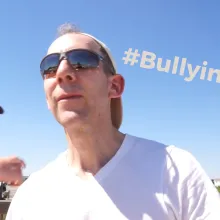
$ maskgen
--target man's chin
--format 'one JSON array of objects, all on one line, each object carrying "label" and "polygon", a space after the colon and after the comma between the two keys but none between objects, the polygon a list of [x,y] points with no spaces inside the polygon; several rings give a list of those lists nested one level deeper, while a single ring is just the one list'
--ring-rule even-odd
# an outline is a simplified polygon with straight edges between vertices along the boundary
[{"label": "man's chin", "polygon": [[61,113],[63,114],[59,116],[58,119],[57,119],[60,124],[65,127],[73,126],[79,124],[79,125],[83,123],[83,121],[84,121],[82,116],[74,112],[64,112],[66,113]]}]

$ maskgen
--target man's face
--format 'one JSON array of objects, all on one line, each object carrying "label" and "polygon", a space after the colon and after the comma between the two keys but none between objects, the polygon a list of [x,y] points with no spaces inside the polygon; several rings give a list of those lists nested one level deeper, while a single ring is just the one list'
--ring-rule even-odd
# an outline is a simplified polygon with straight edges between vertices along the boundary
[{"label": "man's face", "polygon": [[[46,95],[48,107],[50,109],[57,121],[65,127],[70,125],[73,126],[83,123],[90,123],[98,119],[102,120],[110,115],[110,99],[113,98],[120,97],[124,88],[124,81],[122,76],[118,75],[111,76],[103,72],[103,61],[100,61],[98,68],[82,69],[74,69],[67,60],[62,60],[55,74],[44,79],[44,87]],[[87,49],[100,54],[99,45],[94,40],[87,36],[79,34],[67,34],[62,36],[53,42],[48,51],[48,54],[68,51],[72,49]],[[70,98],[64,98],[60,100],[61,96],[70,96]]]}]

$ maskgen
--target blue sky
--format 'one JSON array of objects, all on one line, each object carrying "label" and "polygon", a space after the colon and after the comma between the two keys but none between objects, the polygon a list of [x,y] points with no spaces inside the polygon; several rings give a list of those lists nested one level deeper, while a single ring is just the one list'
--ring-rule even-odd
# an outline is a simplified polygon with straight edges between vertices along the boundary
[{"label": "blue sky", "polygon": [[208,62],[207,68],[220,69],[219,54],[220,48],[219,13],[220,5],[197,1],[196,2],[184,1],[180,2],[139,0],[133,1],[120,0],[104,1],[96,0],[95,2],[87,0],[76,1],[68,0],[59,1],[46,0],[30,1],[25,0],[12,3],[3,1],[0,10],[1,18],[0,22],[1,32],[0,36],[1,58],[0,105],[4,106],[6,114],[0,118],[0,130],[1,156],[7,156],[13,154],[20,156],[25,159],[27,166],[25,170],[26,175],[42,167],[49,161],[55,158],[58,153],[66,149],[66,142],[62,127],[53,118],[46,105],[42,81],[39,71],[39,64],[48,47],[55,38],[57,26],[66,22],[71,22],[76,24],[85,32],[92,34],[106,43],[111,50],[116,61],[119,72],[125,77],[126,85],[123,97],[124,117],[121,131],[170,144],[174,144],[191,152],[202,165],[210,177],[220,177],[220,165],[219,161],[220,153],[220,136],[218,132],[220,117],[219,84],[214,76],[212,81],[200,80],[198,76],[190,82],[184,81],[184,77],[177,74],[159,72],[156,68],[149,70],[140,67],[140,63],[130,66],[123,63],[124,51],[130,48],[152,52],[164,60],[169,59],[173,61],[175,56],[186,58],[193,68],[202,64],[204,60]]}]

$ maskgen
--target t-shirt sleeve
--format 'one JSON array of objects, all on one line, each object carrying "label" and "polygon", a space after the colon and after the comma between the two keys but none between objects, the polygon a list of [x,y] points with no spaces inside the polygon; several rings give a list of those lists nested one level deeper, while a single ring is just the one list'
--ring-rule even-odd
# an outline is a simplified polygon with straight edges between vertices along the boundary
[{"label": "t-shirt sleeve", "polygon": [[202,167],[192,154],[186,151],[173,147],[167,159],[167,174],[166,176],[168,185],[165,188],[167,198],[168,210],[172,210],[178,220],[220,220],[220,195],[211,180]]}]

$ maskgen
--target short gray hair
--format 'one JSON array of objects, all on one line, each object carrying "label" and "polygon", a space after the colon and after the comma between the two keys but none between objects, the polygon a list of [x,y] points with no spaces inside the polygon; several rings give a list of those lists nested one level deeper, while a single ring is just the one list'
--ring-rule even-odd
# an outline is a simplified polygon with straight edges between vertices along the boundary
[{"label": "short gray hair", "polygon": [[[64,35],[72,33],[83,33],[79,27],[78,26],[71,23],[65,23],[61,25],[57,28],[57,38],[58,38]],[[96,41],[100,47],[100,51],[105,61],[103,64],[104,64],[104,71],[107,73],[111,72],[109,73],[113,74],[112,73],[114,69],[112,62],[105,49]]]},{"label": "short gray hair", "polygon": [[66,34],[73,33],[80,33],[82,32],[79,27],[71,23],[65,23],[61,25],[57,28],[57,37],[60,37]]}]

